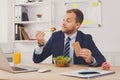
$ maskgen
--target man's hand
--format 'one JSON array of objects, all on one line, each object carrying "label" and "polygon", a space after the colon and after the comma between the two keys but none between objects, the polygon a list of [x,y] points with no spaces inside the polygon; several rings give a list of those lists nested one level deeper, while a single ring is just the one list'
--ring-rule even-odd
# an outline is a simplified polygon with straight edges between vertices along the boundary
[{"label": "man's hand", "polygon": [[110,64],[107,62],[103,62],[102,65],[102,69],[105,70],[110,70]]},{"label": "man's hand", "polygon": [[37,31],[36,34],[36,39],[41,47],[42,46],[43,46],[45,42],[45,37],[44,39],[45,33],[41,31]]},{"label": "man's hand", "polygon": [[90,64],[91,62],[92,64],[92,58],[91,54],[92,54],[90,50],[85,48],[81,48],[80,51],[79,56],[84,58],[85,61]]}]

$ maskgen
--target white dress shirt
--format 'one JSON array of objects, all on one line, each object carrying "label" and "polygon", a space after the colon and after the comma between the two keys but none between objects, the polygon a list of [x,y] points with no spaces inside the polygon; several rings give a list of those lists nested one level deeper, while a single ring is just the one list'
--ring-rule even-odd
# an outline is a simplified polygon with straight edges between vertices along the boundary
[{"label": "white dress shirt", "polygon": [[[70,53],[71,63],[73,64],[74,57],[73,53],[74,54],[73,46],[72,45],[75,41],[76,40],[77,32],[73,34],[74,35],[69,36],[71,40],[70,41]],[[65,46],[66,40],[68,37],[65,33],[65,37],[64,42],[65,40],[64,44]]]}]

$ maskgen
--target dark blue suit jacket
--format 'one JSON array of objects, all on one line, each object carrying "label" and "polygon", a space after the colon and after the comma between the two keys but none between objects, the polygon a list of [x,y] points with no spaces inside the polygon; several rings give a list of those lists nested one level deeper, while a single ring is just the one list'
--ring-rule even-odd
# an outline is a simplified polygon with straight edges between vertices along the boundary
[{"label": "dark blue suit jacket", "polygon": [[[52,54],[53,57],[57,57],[58,56],[63,55],[64,41],[64,37],[65,37],[63,32],[61,31],[59,31],[52,34],[52,35],[44,47],[43,50],[42,54],[39,55],[34,53],[33,56],[33,61],[36,63],[38,63],[42,61]],[[101,65],[105,60],[104,56],[103,56],[96,46],[93,40],[92,39],[91,35],[86,34],[82,33],[84,32],[78,31],[76,39],[77,42],[78,40],[82,48],[86,48],[90,50],[91,50],[92,54],[92,56],[96,59],[97,65],[97,66],[101,66]],[[74,64],[87,64],[83,58],[81,57],[76,57],[75,53],[74,56]]]}]

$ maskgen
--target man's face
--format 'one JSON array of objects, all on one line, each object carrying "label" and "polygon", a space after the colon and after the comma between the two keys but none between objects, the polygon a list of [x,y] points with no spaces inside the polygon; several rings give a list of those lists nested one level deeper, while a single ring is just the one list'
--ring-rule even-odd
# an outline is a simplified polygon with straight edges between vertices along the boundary
[{"label": "man's face", "polygon": [[75,13],[66,13],[65,17],[63,19],[62,28],[62,32],[66,33],[67,35],[71,35],[76,32],[80,25],[77,21],[76,23],[76,17]]}]

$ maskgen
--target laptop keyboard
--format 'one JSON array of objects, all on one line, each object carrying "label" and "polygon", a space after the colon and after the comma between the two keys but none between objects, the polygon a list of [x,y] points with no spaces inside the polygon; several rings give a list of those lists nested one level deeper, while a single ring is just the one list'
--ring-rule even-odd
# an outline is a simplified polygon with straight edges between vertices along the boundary
[{"label": "laptop keyboard", "polygon": [[27,70],[28,69],[25,69],[17,67],[12,66],[12,69],[15,71]]}]

